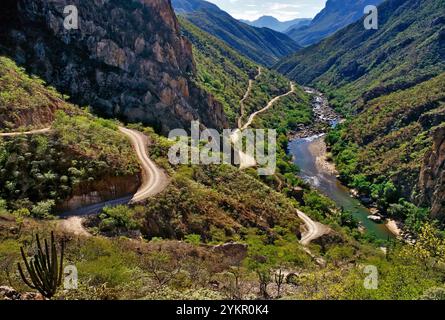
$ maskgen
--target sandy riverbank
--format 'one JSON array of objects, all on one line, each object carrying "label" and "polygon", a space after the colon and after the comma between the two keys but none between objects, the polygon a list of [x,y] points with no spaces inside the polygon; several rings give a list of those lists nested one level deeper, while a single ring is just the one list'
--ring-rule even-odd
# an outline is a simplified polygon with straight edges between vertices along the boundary
[{"label": "sandy riverbank", "polygon": [[400,223],[396,221],[391,219],[387,219],[386,222],[386,226],[390,232],[394,234],[395,236],[400,237],[401,235],[401,230],[399,226]]},{"label": "sandy riverbank", "polygon": [[330,174],[337,175],[338,173],[333,163],[328,161],[326,156],[327,154],[326,145],[324,141],[323,137],[321,137],[313,142],[309,147],[309,150],[314,157],[316,158],[316,162],[317,170],[321,172],[326,172]]},{"label": "sandy riverbank", "polygon": [[[327,149],[323,137],[320,137],[313,142],[309,147],[309,151],[316,160],[316,167],[319,172],[323,172],[334,175],[338,175],[338,172],[335,167],[334,163],[328,161],[326,156],[327,154]],[[390,219],[386,219],[385,226],[391,233],[397,237],[402,237],[402,229],[401,223],[395,220]]]}]

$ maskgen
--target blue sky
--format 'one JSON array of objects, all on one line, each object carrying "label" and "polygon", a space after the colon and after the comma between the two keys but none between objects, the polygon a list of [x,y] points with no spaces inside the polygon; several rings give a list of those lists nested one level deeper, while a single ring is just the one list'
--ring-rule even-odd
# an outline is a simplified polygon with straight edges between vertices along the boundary
[{"label": "blue sky", "polygon": [[226,11],[234,17],[238,19],[243,19],[254,20],[264,15],[271,15],[282,21],[290,20],[296,18],[312,18],[325,7],[326,0],[206,0],[217,5],[222,9]]}]

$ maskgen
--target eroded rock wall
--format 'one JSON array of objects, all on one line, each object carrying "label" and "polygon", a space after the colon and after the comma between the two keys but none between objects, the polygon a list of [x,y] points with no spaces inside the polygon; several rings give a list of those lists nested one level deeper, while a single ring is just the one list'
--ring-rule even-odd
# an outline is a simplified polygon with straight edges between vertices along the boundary
[{"label": "eroded rock wall", "polygon": [[417,202],[421,205],[425,205],[431,207],[431,214],[433,218],[445,219],[445,126],[441,125],[433,132],[433,145],[431,151],[427,153],[420,173],[418,187],[417,185],[418,193]]},{"label": "eroded rock wall", "polygon": [[[148,124],[165,133],[173,128],[189,128],[190,120],[199,120],[208,127],[220,129],[228,125],[221,105],[210,95],[197,87],[193,81],[195,70],[191,44],[180,34],[178,22],[168,0],[3,0],[0,16],[0,53],[11,57],[30,72],[38,75],[62,92],[70,96],[72,101],[80,105],[90,105],[101,115]],[[63,23],[66,16],[63,12],[66,5],[76,5],[79,16],[79,30],[65,30]]]}]

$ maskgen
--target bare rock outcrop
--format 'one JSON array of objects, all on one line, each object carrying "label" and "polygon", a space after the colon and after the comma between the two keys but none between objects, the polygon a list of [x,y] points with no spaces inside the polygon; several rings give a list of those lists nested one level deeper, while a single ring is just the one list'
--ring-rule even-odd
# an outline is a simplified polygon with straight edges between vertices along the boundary
[{"label": "bare rock outcrop", "polygon": [[433,132],[433,145],[430,151],[426,154],[425,159],[420,172],[419,181],[417,187],[418,195],[415,199],[418,205],[428,206],[431,207],[431,216],[434,218],[445,219],[445,126],[442,125]]},{"label": "bare rock outcrop", "polygon": [[[91,105],[99,114],[131,121],[139,121],[165,132],[174,128],[189,128],[190,120],[200,120],[205,126],[219,129],[227,127],[227,120],[224,114],[222,105],[192,81],[196,71],[192,53],[192,47],[188,40],[180,34],[178,22],[169,0],[3,0],[0,16],[0,54],[8,55],[30,72],[38,75],[62,92],[68,94],[77,105]],[[64,29],[64,8],[68,5],[76,5],[79,16],[79,28],[70,30]]]},{"label": "bare rock outcrop", "polygon": [[70,197],[66,199],[57,206],[57,209],[61,212],[67,212],[94,204],[125,197],[136,193],[141,183],[140,178],[137,174],[133,176],[110,176],[104,177],[100,180],[91,182],[88,181],[81,183],[75,187]]},{"label": "bare rock outcrop", "polygon": [[231,261],[235,261],[237,262],[232,264],[238,264],[242,262],[247,256],[247,254],[248,248],[246,244],[231,242],[232,243],[227,243],[213,247],[212,251],[221,255],[226,258],[230,258]]},{"label": "bare rock outcrop", "polygon": [[0,286],[0,300],[45,300],[45,298],[39,293],[30,292],[22,293],[18,292],[18,291],[11,287],[5,286]]}]

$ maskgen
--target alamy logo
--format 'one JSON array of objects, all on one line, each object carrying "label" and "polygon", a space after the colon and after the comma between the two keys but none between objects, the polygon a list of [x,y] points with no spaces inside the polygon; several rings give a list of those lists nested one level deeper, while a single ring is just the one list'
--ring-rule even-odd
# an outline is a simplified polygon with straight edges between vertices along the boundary
[{"label": "alamy logo", "polygon": [[64,289],[67,290],[74,290],[78,288],[78,271],[75,265],[67,265],[64,269]]},{"label": "alamy logo", "polygon": [[374,5],[367,5],[364,9],[364,14],[367,15],[364,20],[364,26],[366,30],[377,30],[378,28],[378,10],[376,6]]},{"label": "alamy logo", "polygon": [[247,129],[242,131],[238,129],[234,130],[228,129],[224,130],[222,136],[217,130],[211,129],[205,129],[200,132],[200,125],[198,121],[191,122],[191,138],[184,129],[176,129],[171,131],[168,138],[176,143],[169,150],[168,154],[169,162],[174,165],[181,164],[205,165],[214,164],[231,164],[240,165],[241,169],[252,167],[258,167],[258,175],[274,175],[276,168],[276,160],[277,144],[276,140],[277,134],[275,130],[253,129]]},{"label": "alamy logo", "polygon": [[363,273],[367,274],[367,275],[364,280],[364,288],[370,290],[377,290],[378,288],[378,281],[379,283],[378,277],[379,279],[378,271],[377,267],[373,265],[367,265],[364,269]]},{"label": "alamy logo", "polygon": [[78,24],[79,20],[78,15],[78,10],[76,6],[72,5],[69,5],[65,7],[63,12],[65,16],[64,20],[63,25],[66,30],[73,30],[71,29],[77,30],[78,28]]}]

